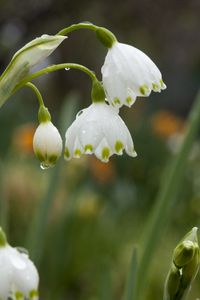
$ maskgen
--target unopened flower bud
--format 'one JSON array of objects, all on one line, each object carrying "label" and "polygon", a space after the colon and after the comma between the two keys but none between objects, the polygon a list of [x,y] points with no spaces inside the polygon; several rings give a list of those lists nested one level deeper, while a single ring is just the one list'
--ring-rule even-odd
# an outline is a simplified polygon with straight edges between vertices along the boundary
[{"label": "unopened flower bud", "polygon": [[189,286],[196,276],[199,269],[200,259],[200,255],[199,246],[196,246],[194,250],[194,254],[192,260],[187,264],[183,267],[182,272],[182,285],[185,289]]},{"label": "unopened flower bud", "polygon": [[197,227],[194,227],[182,240],[175,249],[173,253],[172,265],[166,280],[164,292],[164,300],[181,300],[185,298],[189,291],[192,283],[196,276],[199,268],[200,260],[200,253],[197,236]]},{"label": "unopened flower bud", "polygon": [[190,262],[193,257],[195,250],[195,246],[193,242],[188,240],[189,241],[184,241],[175,248],[173,256],[173,261],[175,265],[179,268],[181,268]]},{"label": "unopened flower bud", "polygon": [[36,130],[33,140],[33,148],[36,156],[37,156],[41,163],[41,167],[42,169],[46,169],[55,165],[62,152],[62,140],[60,134],[58,130],[53,124],[51,121],[51,117],[49,112],[47,108],[43,106],[41,106],[39,110],[38,116],[40,124]]},{"label": "unopened flower bud", "polygon": [[174,299],[174,298],[177,293],[179,289],[180,284],[181,276],[180,270],[174,266],[172,266],[167,277],[165,285],[165,293],[164,298],[165,300],[169,300]]}]

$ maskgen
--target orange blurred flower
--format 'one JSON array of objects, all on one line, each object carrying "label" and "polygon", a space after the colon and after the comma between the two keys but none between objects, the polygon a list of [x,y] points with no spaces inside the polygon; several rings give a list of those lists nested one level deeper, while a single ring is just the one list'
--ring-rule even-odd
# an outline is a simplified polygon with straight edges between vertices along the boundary
[{"label": "orange blurred flower", "polygon": [[151,124],[153,132],[158,136],[165,138],[168,138],[175,134],[179,133],[183,133],[185,127],[185,123],[183,119],[168,111],[159,111],[154,114],[151,120]]},{"label": "orange blurred flower", "polygon": [[21,126],[16,129],[13,136],[13,144],[17,149],[18,151],[23,153],[26,154],[32,154],[33,152],[33,136],[35,132],[36,128],[35,124],[31,123],[27,123],[27,124]]},{"label": "orange blurred flower", "polygon": [[115,169],[113,163],[110,161],[107,163],[106,164],[102,162],[95,158],[91,157],[90,164],[90,170],[94,178],[101,183],[107,183],[112,181],[115,175]]}]

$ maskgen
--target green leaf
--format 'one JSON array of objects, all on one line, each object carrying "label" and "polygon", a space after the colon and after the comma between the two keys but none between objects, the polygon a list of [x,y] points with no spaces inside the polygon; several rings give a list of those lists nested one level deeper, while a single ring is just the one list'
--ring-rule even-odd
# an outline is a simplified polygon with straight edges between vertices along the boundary
[{"label": "green leaf", "polygon": [[133,252],[130,267],[129,275],[127,281],[127,282],[124,293],[122,300],[136,300],[135,295],[136,282],[137,270],[137,249],[135,248],[134,247]]},{"label": "green leaf", "polygon": [[36,65],[42,61],[52,53],[60,44],[66,37],[55,35],[56,36],[42,35],[42,36],[33,40],[27,44],[15,53],[9,64],[3,73],[0,78],[0,106],[2,106],[7,99],[11,96],[14,89],[19,82],[25,78],[29,73],[31,68]]}]

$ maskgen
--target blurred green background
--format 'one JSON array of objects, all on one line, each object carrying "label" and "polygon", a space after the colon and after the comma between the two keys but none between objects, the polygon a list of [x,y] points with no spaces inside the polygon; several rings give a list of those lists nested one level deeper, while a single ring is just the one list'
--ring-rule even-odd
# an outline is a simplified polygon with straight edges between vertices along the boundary
[{"label": "blurred green background", "polygon": [[[41,281],[40,287],[41,299],[94,300],[121,299],[128,274],[133,247],[139,243],[145,224],[158,192],[163,171],[177,151],[185,129],[187,116],[199,87],[200,71],[200,0],[166,1],[162,0],[108,1],[20,0],[0,0],[0,68],[2,72],[15,52],[28,41],[45,33],[54,34],[63,28],[81,21],[89,21],[108,28],[115,34],[120,42],[128,43],[144,51],[159,66],[168,89],[160,94],[152,93],[149,98],[138,98],[132,109],[122,108],[120,113],[129,128],[133,138],[138,157],[134,159],[126,156],[111,158],[109,164],[103,164],[91,156],[66,162],[61,158],[58,165],[52,170],[42,171],[32,151],[32,139],[37,123],[37,103],[34,95],[27,89],[23,89],[13,96],[0,110],[0,178],[1,224],[4,228],[12,245],[26,247],[39,268]],[[164,281],[167,274],[173,249],[182,236],[193,227],[200,224],[200,151],[199,139],[194,144],[189,158],[177,204],[173,209],[166,228],[151,264],[151,270],[146,291],[146,300],[162,299]],[[38,78],[35,82],[52,114],[54,122],[62,132],[62,136],[78,111],[89,104],[91,84],[86,75],[74,70],[57,72]],[[73,62],[82,64],[95,71],[99,78],[106,51],[95,38],[95,34],[85,29],[70,34],[68,38],[40,68],[50,63]],[[190,299],[196,299],[200,294],[200,280],[197,276]]]}]

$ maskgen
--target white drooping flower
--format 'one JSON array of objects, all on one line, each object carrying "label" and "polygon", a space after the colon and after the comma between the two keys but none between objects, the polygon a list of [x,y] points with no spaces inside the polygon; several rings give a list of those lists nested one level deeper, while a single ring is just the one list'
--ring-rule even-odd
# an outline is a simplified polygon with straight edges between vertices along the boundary
[{"label": "white drooping flower", "polygon": [[[0,244],[0,300],[6,300],[10,298],[18,300],[26,299],[37,300],[38,298],[38,292],[39,276],[36,268],[32,261],[29,258],[28,254],[20,252],[17,248],[13,248],[7,242],[4,244]],[[2,231],[0,227],[0,233],[2,237]]]},{"label": "white drooping flower", "polygon": [[33,148],[36,156],[37,156],[41,163],[41,167],[44,169],[54,166],[58,159],[61,155],[62,151],[62,140],[59,132],[57,128],[53,125],[51,121],[47,121],[45,122],[41,122],[36,131],[33,138]]},{"label": "white drooping flower", "polygon": [[97,158],[104,162],[108,162],[111,155],[115,154],[122,155],[124,148],[128,155],[134,157],[137,155],[135,151],[132,139],[129,131],[125,124],[118,114],[116,110],[104,102],[95,102],[85,109],[78,113],[76,119],[68,129],[67,129],[65,137],[66,138],[64,155],[66,160],[70,160],[72,157],[79,158],[83,154],[95,154]]},{"label": "white drooping flower", "polygon": [[167,87],[162,80],[162,76],[159,70],[152,60],[144,53],[138,49],[132,46],[118,42],[114,42],[111,48],[109,48],[105,60],[104,64],[102,68],[102,77],[103,83],[108,101],[111,105],[121,107],[122,105],[131,106],[135,101],[137,96],[149,96],[152,91],[159,92]]},{"label": "white drooping flower", "polygon": [[6,69],[3,73],[0,78],[0,105],[2,105],[6,100],[12,93],[12,92],[19,82],[23,80],[29,73],[31,68],[41,62],[53,52],[63,41],[66,37],[65,36],[55,35],[52,36],[45,34],[35,39],[28,43],[18,51],[15,53]]}]

